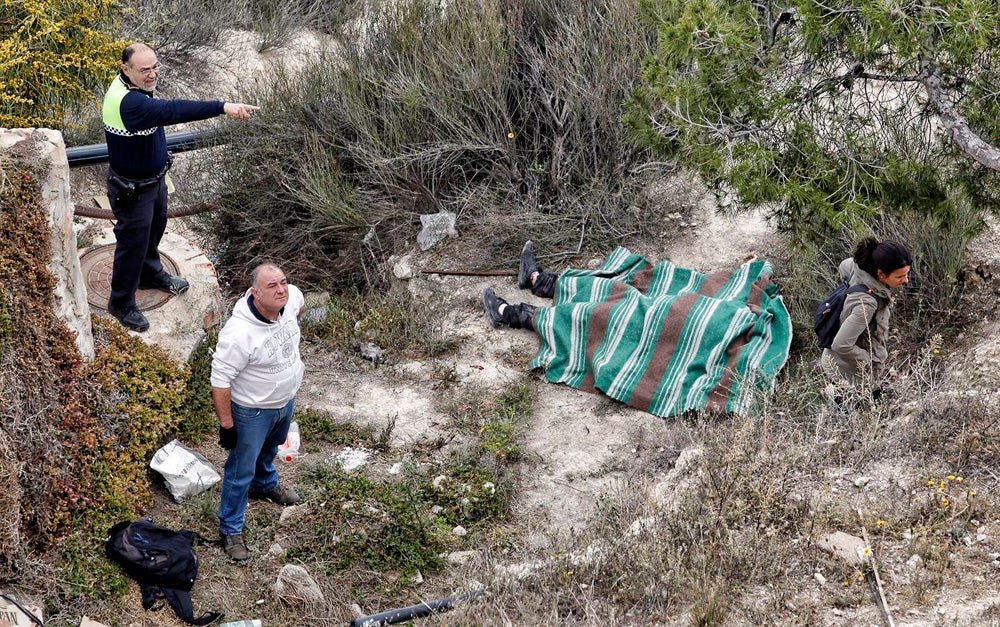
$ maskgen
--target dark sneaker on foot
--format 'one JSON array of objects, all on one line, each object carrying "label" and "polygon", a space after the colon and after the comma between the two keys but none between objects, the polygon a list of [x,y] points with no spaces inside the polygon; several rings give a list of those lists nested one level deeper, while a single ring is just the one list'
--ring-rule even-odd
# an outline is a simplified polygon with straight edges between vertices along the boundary
[{"label": "dark sneaker on foot", "polygon": [[150,326],[148,321],[144,315],[135,307],[122,308],[109,301],[107,309],[109,314],[119,321],[124,326],[138,332],[145,332]]},{"label": "dark sneaker on foot", "polygon": [[293,505],[301,502],[299,495],[293,489],[282,487],[280,485],[269,491],[263,492],[249,491],[249,498],[255,500],[264,500],[281,505]]},{"label": "dark sneaker on foot", "polygon": [[506,301],[496,295],[492,287],[489,287],[484,290],[482,298],[483,305],[486,316],[491,326],[495,327],[502,323],[502,317],[499,309],[500,305],[507,305]]},{"label": "dark sneaker on foot", "polygon": [[535,259],[535,253],[532,240],[527,240],[523,247],[520,256],[520,262],[518,276],[518,287],[522,289],[527,289],[532,287],[531,280],[531,275],[536,272],[540,271]]},{"label": "dark sneaker on foot", "polygon": [[140,289],[155,289],[167,292],[174,295],[179,295],[185,293],[189,288],[189,282],[178,276],[166,275],[148,283],[140,284]]},{"label": "dark sneaker on foot", "polygon": [[225,534],[220,534],[222,539],[224,552],[234,561],[245,561],[250,558],[250,554],[241,533],[227,535]]}]

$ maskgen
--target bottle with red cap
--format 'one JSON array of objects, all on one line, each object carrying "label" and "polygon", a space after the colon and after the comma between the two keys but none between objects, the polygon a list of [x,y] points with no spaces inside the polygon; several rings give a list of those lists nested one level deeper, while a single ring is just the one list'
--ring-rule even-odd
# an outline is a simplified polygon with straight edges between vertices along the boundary
[{"label": "bottle with red cap", "polygon": [[278,455],[284,462],[290,462],[300,454],[300,433],[298,423],[294,420],[289,427],[288,434],[285,442],[278,447]]}]

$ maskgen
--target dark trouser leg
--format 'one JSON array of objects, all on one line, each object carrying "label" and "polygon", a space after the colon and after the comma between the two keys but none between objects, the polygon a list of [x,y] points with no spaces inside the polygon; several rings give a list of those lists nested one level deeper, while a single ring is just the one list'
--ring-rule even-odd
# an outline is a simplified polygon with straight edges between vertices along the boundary
[{"label": "dark trouser leg", "polygon": [[554,294],[556,280],[558,276],[556,273],[542,271],[538,273],[530,291],[536,296],[544,298],[552,298]]},{"label": "dark trouser leg", "polygon": [[157,204],[166,197],[165,186],[162,181],[158,185],[137,189],[131,198],[123,193],[119,182],[110,178],[107,185],[110,203],[117,222],[114,227],[116,246],[112,273],[110,301],[123,309],[135,306],[135,293],[146,262]]},{"label": "dark trouser leg", "polygon": [[150,233],[144,261],[140,275],[139,285],[148,285],[165,274],[160,258],[158,247],[166,230],[167,222],[167,216],[168,194],[165,179],[161,179],[156,188],[156,194],[153,205],[152,221],[150,227]]},{"label": "dark trouser leg", "polygon": [[534,330],[533,319],[535,311],[535,307],[531,305],[522,303],[517,305],[506,305],[501,314],[501,321],[506,324],[511,328],[521,328]]}]

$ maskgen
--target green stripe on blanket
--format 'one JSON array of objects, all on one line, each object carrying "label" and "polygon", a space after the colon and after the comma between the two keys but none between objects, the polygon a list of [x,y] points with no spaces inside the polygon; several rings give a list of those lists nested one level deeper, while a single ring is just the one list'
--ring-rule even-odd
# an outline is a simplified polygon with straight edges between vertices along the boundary
[{"label": "green stripe on blanket", "polygon": [[772,390],[776,374],[787,360],[791,337],[790,317],[771,279],[774,270],[766,260],[753,260],[730,272],[704,274],[663,261],[652,266],[642,257],[618,247],[597,271],[568,269],[557,281],[554,306],[538,308],[534,322],[542,345],[531,366],[544,368],[547,380],[601,393],[658,416],[672,416],[691,410],[749,413],[761,394]]}]

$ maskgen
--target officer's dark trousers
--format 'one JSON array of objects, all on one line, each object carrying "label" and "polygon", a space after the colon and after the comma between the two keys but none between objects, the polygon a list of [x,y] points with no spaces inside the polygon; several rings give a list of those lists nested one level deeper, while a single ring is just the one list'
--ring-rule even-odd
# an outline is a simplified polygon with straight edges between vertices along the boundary
[{"label": "officer's dark trousers", "polygon": [[158,247],[166,228],[168,195],[165,179],[161,178],[154,183],[138,188],[132,202],[119,202],[120,183],[110,177],[107,184],[109,201],[117,221],[114,228],[116,243],[112,274],[110,302],[124,309],[135,306],[135,293],[139,285],[152,283],[165,274],[160,259]]}]

